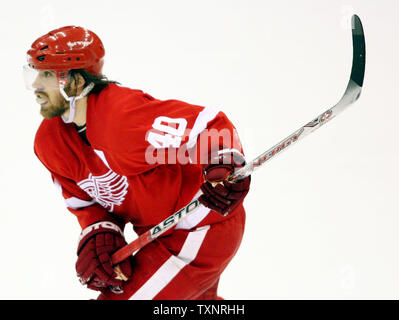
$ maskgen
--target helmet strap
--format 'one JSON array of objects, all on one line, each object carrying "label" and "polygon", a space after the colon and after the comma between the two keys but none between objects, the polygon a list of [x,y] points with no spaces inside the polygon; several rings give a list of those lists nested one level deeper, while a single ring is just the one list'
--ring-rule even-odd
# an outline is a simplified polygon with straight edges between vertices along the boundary
[{"label": "helmet strap", "polygon": [[93,89],[94,85],[94,83],[90,83],[89,85],[84,88],[79,96],[68,96],[65,91],[65,89],[64,91],[65,85],[60,85],[60,91],[65,100],[69,101],[69,106],[70,104],[69,110],[69,114],[68,118],[67,118],[62,115],[61,117],[65,124],[66,123],[72,123],[74,119],[76,111],[76,100],[78,100],[86,96]]}]

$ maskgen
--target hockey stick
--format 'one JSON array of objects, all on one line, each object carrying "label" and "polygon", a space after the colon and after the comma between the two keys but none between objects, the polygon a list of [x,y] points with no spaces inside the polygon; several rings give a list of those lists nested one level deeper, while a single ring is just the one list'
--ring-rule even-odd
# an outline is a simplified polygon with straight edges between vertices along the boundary
[{"label": "hockey stick", "polygon": [[[332,119],[352,104],[359,98],[362,88],[365,69],[365,45],[364,34],[361,22],[357,15],[353,15],[351,20],[352,26],[353,58],[350,79],[346,89],[342,97],[337,104],[320,115],[287,137],[235,172],[227,179],[230,181],[236,181],[248,176],[266,162],[273,158],[304,137]],[[195,212],[202,204],[196,198],[187,205],[176,212],[160,223],[141,235],[136,239],[123,247],[113,254],[112,259],[113,265],[117,264],[122,261],[147,244],[165,232],[178,224],[181,220]]]}]

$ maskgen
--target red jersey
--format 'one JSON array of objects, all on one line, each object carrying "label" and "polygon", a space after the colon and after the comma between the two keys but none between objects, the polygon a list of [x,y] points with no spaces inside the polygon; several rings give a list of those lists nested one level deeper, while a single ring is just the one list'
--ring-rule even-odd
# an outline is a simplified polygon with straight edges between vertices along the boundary
[{"label": "red jersey", "polygon": [[[229,148],[233,146],[242,152],[235,129],[224,113],[212,109],[175,100],[160,101],[139,90],[134,90],[114,84],[110,85],[98,94],[90,94],[88,98],[87,111],[86,131],[90,146],[79,136],[74,124],[67,124],[59,117],[43,120],[36,134],[34,148],[36,155],[51,173],[54,183],[63,195],[68,209],[77,217],[82,229],[97,221],[106,220],[111,216],[123,225],[130,221],[139,234],[154,226],[190,202],[198,193],[203,182],[202,167],[198,160],[205,150]],[[180,222],[175,228],[188,229],[216,223],[229,218],[201,206],[196,213]],[[213,139],[203,135],[213,129],[218,132],[225,131],[229,137]]]}]

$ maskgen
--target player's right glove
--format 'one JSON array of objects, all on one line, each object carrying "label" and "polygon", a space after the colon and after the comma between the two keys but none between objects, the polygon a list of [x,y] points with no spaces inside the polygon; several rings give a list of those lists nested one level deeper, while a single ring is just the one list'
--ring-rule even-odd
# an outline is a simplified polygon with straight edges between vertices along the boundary
[{"label": "player's right glove", "polygon": [[113,253],[126,244],[123,234],[119,226],[112,222],[108,221],[100,221],[85,228],[81,233],[77,252],[78,256],[76,267],[77,274],[81,283],[90,289],[94,290],[103,291],[110,288],[114,293],[122,293],[123,280],[128,280],[133,272],[128,258],[116,266],[112,266],[111,258]]},{"label": "player's right glove", "polygon": [[227,150],[223,150],[210,157],[210,164],[203,166],[204,177],[206,182],[200,187],[203,193],[199,198],[200,202],[207,207],[223,215],[224,216],[230,213],[243,201],[249,190],[251,180],[249,176],[236,182],[230,182],[226,180],[236,169],[240,168],[246,163],[243,155],[237,151]]}]

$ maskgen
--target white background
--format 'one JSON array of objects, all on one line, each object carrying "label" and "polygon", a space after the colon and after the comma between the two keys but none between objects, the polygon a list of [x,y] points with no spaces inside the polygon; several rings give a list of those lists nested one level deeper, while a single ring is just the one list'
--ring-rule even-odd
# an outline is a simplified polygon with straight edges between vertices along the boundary
[{"label": "white background", "polygon": [[221,278],[219,294],[227,299],[399,299],[399,251],[398,168],[399,162],[397,81],[398,73],[398,2],[393,0],[331,1],[304,0],[300,1],[209,0],[127,1],[8,1],[0,12],[2,119],[0,129],[1,138],[0,195],[1,199],[0,270],[0,299],[94,299],[98,294],[81,286],[75,275],[76,246],[80,228],[74,216],[67,211],[46,170],[33,154],[33,140],[41,119],[33,94],[24,88],[21,69],[26,60],[26,52],[34,40],[52,29],[67,25],[79,25],[91,29],[101,37],[106,49],[105,75],[127,86],[140,89],[160,99],[179,99],[195,104],[220,108],[226,112],[237,128],[249,159],[255,157],[336,103],[344,91],[350,73],[352,50],[349,17],[356,12],[362,20],[366,35],[367,59],[364,89],[358,102],[338,117],[253,174],[251,190],[246,200],[247,218],[246,231],[240,250]]}]

